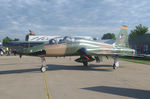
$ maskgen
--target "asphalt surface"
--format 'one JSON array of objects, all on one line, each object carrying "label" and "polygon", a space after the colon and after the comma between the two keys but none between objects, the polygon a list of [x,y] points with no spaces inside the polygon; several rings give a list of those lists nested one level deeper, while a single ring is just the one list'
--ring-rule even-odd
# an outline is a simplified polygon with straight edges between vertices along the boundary
[{"label": "asphalt surface", "polygon": [[89,64],[89,67],[83,67],[82,64],[73,61],[78,57],[54,58],[49,58],[51,57],[46,58],[48,69],[45,74],[41,73],[39,69],[41,65],[41,61],[40,58],[36,57],[23,56],[21,60],[18,56],[1,56],[0,59],[0,99],[48,99],[47,94],[51,96],[49,99],[150,99],[150,66],[146,65],[128,62],[124,61],[120,61],[120,68],[116,70],[112,69],[113,60],[111,59],[108,60],[104,59],[102,63],[97,63],[93,62]]}]

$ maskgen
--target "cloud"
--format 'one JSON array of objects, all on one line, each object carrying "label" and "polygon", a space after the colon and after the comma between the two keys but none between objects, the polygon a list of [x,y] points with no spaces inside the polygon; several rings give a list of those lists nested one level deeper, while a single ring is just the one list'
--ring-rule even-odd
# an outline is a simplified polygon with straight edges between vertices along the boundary
[{"label": "cloud", "polygon": [[61,5],[68,2],[68,0],[56,0],[56,4]]},{"label": "cloud", "polygon": [[[24,40],[25,35],[27,34],[29,29],[33,30],[34,31],[36,35],[56,35],[67,36],[65,35],[70,36],[79,36],[79,35],[83,36],[87,36],[98,37],[100,38],[103,34],[108,32],[115,33],[117,34],[119,32],[120,28],[119,26],[119,28],[111,27],[108,29],[108,27],[100,27],[94,26],[96,27],[86,26],[54,26],[44,25],[44,26],[33,24],[35,25],[31,24],[26,24],[26,27],[22,27],[21,25],[17,24],[12,27],[7,29],[8,30],[0,30],[0,34],[3,34],[3,32],[6,34],[1,37],[9,36],[13,38],[19,38],[23,40]],[[7,31],[7,35],[6,33]],[[117,30],[117,33],[116,32]]]},{"label": "cloud", "polygon": [[131,0],[133,1],[125,0],[127,1],[121,0],[14,0],[16,1],[10,0],[0,0],[0,11],[1,15],[0,20],[1,24],[0,25],[0,33],[4,32],[9,35],[20,38],[24,36],[20,36],[22,35],[26,35],[29,29],[36,31],[38,34],[42,34],[55,35],[88,35],[95,36],[100,35],[100,36],[104,33],[111,32],[118,33],[121,26],[122,25],[128,25],[132,30],[135,26],[136,25],[141,24],[149,26],[150,21],[149,19],[150,15],[149,12],[150,8],[149,5],[150,1],[146,0],[145,1],[137,0]]}]

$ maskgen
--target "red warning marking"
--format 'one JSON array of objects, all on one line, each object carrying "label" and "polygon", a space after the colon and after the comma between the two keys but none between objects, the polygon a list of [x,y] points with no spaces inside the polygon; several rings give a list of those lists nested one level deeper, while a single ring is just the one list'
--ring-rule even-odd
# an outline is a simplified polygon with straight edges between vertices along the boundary
[{"label": "red warning marking", "polygon": [[89,57],[85,56],[87,55],[82,55],[87,59],[90,60]]}]

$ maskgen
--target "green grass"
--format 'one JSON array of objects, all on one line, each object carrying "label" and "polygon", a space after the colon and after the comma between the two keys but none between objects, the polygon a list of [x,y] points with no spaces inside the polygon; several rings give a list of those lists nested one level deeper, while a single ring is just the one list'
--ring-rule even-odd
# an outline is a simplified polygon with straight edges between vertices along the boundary
[{"label": "green grass", "polygon": [[150,66],[150,60],[146,60],[138,59],[132,59],[124,58],[120,58],[118,59],[130,62],[145,64],[149,64]]}]

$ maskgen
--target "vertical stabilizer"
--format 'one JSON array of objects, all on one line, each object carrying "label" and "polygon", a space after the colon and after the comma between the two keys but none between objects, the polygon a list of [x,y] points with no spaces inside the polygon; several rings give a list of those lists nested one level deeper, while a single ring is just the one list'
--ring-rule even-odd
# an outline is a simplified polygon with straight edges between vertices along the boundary
[{"label": "vertical stabilizer", "polygon": [[115,42],[115,46],[120,47],[129,47],[128,40],[128,31],[127,33],[128,29],[127,26],[123,25],[116,40]]}]

